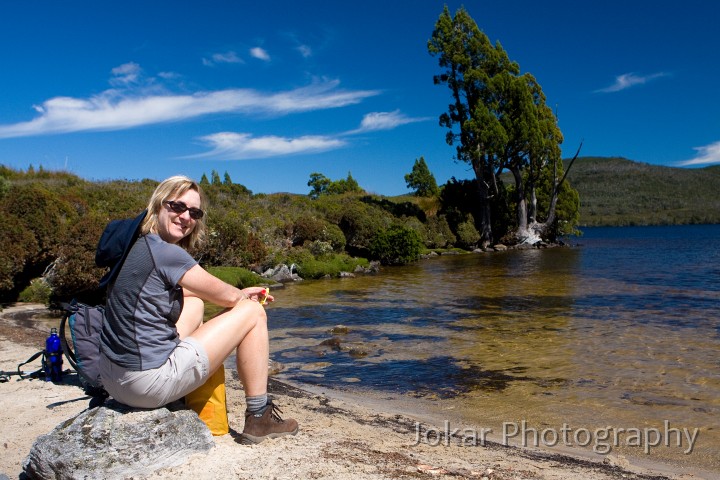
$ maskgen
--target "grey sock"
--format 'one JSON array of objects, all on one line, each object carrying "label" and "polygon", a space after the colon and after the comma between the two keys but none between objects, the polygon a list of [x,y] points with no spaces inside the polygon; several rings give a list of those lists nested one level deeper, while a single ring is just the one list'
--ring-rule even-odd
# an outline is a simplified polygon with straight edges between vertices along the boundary
[{"label": "grey sock", "polygon": [[262,395],[254,396],[246,396],[246,407],[249,412],[256,412],[260,410],[266,406],[268,398],[267,393]]}]

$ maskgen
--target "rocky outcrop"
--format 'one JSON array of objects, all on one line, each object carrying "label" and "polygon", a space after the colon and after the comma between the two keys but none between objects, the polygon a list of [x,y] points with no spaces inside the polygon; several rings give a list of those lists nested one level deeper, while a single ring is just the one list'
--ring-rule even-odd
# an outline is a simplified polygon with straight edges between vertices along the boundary
[{"label": "rocky outcrop", "polygon": [[285,264],[280,264],[275,267],[267,270],[260,275],[264,277],[268,278],[276,282],[283,283],[299,281],[303,280],[295,271],[296,266],[293,264],[289,267]]},{"label": "rocky outcrop", "polygon": [[214,445],[212,434],[194,411],[184,409],[175,411],[164,408],[150,410],[132,409],[110,400],[106,405],[86,410],[75,417],[60,424],[50,433],[37,438],[23,466],[25,474],[31,479],[123,478],[147,475],[156,470],[185,463],[191,454],[208,452]]}]

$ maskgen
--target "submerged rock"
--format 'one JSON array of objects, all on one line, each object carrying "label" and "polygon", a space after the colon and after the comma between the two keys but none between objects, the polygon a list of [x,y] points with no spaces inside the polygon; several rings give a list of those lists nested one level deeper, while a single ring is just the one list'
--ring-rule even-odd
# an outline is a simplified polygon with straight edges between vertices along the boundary
[{"label": "submerged rock", "polygon": [[23,464],[24,473],[32,479],[121,478],[125,478],[137,475],[144,476],[155,470],[184,464],[191,454],[208,452],[214,445],[211,433],[195,412],[188,410],[171,411],[166,408],[147,410],[129,408],[111,400],[106,405],[87,410],[57,426],[52,432],[37,438]]},{"label": "submerged rock", "polygon": [[348,326],[342,325],[337,325],[328,331],[332,334],[335,335],[343,335],[348,334],[350,330]]}]

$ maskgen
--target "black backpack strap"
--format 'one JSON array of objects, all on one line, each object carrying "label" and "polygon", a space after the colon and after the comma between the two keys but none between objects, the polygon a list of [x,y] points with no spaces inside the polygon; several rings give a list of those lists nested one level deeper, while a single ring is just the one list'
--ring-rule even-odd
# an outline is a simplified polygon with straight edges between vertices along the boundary
[{"label": "black backpack strap", "polygon": [[21,371],[21,367],[36,360],[38,357],[43,356],[43,363],[44,365],[45,349],[34,354],[27,360],[23,362],[18,365],[17,374],[21,379],[30,378],[36,378],[45,373],[42,367],[39,369],[29,373],[24,373]]}]

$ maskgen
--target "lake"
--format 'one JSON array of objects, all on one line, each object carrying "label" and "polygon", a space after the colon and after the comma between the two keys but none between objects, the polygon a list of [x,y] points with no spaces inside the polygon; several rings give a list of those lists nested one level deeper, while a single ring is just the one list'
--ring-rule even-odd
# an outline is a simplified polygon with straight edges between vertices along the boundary
[{"label": "lake", "polygon": [[285,366],[279,378],[316,387],[372,394],[389,400],[411,398],[462,428],[492,430],[496,439],[560,449],[581,447],[600,454],[609,453],[720,472],[718,416],[720,412],[720,266],[720,225],[659,227],[586,228],[582,237],[571,239],[571,247],[441,256],[401,267],[385,268],[378,274],[343,279],[301,282],[273,291],[277,301],[268,309],[272,358]]}]

